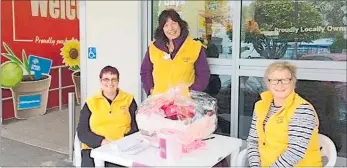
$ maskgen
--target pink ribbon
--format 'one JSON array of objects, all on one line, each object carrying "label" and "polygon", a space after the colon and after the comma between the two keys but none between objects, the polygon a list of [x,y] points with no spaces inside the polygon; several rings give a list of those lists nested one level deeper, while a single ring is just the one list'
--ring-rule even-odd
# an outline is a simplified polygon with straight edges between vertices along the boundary
[{"label": "pink ribbon", "polygon": [[199,140],[192,142],[193,143],[187,145],[183,145],[182,150],[183,153],[189,153],[193,151],[201,148],[205,148],[206,146],[206,142],[201,140]]}]

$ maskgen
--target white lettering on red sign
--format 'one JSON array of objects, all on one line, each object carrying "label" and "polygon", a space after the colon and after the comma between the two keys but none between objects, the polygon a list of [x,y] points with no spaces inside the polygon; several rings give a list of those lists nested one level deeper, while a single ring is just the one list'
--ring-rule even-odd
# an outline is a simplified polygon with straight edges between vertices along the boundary
[{"label": "white lettering on red sign", "polygon": [[51,18],[56,19],[67,19],[72,20],[79,19],[79,11],[78,2],[75,0],[63,0],[59,1],[49,0],[31,0],[31,10],[32,16],[40,17],[44,17],[44,18],[48,17],[48,13]]}]

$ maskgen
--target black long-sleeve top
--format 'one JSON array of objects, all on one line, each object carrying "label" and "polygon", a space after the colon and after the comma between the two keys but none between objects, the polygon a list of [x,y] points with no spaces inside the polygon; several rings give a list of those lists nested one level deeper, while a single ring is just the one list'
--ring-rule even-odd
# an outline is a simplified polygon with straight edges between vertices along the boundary
[{"label": "black long-sleeve top", "polygon": [[[90,123],[91,112],[87,104],[85,104],[81,111],[79,121],[77,128],[77,135],[80,141],[88,146],[92,148],[96,148],[100,146],[102,141],[106,138],[91,131],[90,125],[89,121]],[[129,110],[131,118],[131,127],[130,131],[126,134],[123,136],[125,136],[129,135],[138,131],[138,126],[137,126],[135,114],[137,110],[137,105],[135,100],[133,99],[131,104],[129,108]],[[105,97],[111,105],[112,101],[113,100],[108,99]]]}]

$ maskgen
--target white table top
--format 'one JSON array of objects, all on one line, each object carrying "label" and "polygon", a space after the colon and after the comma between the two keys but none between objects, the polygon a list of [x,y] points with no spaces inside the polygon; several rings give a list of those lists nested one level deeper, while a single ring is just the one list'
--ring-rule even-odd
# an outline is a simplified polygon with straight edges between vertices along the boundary
[{"label": "white table top", "polygon": [[[148,166],[197,166],[212,167],[220,161],[225,158],[233,152],[239,152],[239,148],[241,147],[242,143],[242,139],[235,138],[214,134],[212,135],[215,139],[206,140],[207,146],[203,149],[199,149],[190,153],[186,154],[181,158],[174,162],[166,160],[161,158],[159,154],[159,149],[151,146],[140,152],[135,155],[128,155],[119,153],[111,149],[110,144],[108,144],[92,150],[91,155],[95,160],[105,161],[128,167],[132,167],[133,163],[134,162]],[[141,138],[141,133],[136,133],[124,138]]]}]

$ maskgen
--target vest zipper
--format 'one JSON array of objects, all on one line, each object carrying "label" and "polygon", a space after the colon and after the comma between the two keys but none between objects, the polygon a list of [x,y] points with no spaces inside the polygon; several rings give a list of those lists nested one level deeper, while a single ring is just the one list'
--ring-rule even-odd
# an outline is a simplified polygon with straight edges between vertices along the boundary
[{"label": "vest zipper", "polygon": [[[169,80],[167,81],[169,82],[168,86],[169,84],[168,88],[170,89],[170,87],[178,87],[176,86],[172,86],[172,77],[173,73],[172,71],[176,68],[172,68],[174,67],[175,60],[179,55],[184,48],[182,47],[185,47],[186,43],[188,43],[188,37],[182,44],[180,48],[176,53],[175,57],[172,60],[171,56],[171,52],[169,55],[170,55],[171,66],[169,75],[167,76]],[[186,71],[185,71],[181,78],[176,85],[178,85],[182,84],[185,85],[185,83],[183,84],[183,80],[186,74]]]},{"label": "vest zipper", "polygon": [[169,75],[167,76],[168,78],[168,86],[169,84],[168,88],[169,90],[171,86],[172,88],[172,79],[173,71],[174,63],[174,59],[176,58],[177,54],[176,54],[175,58],[173,58],[172,60],[171,55],[170,53],[170,58],[171,66]]},{"label": "vest zipper", "polygon": [[277,115],[282,111],[283,111],[283,108],[282,108],[278,111],[276,112],[270,117],[269,118],[265,124],[264,126],[265,119],[267,115],[270,111],[271,108],[268,108],[267,110],[268,112],[265,117],[260,124],[261,124],[261,126],[263,134],[263,141],[260,143],[264,146],[266,145],[265,141],[266,143],[266,130],[267,124],[273,117]]}]

